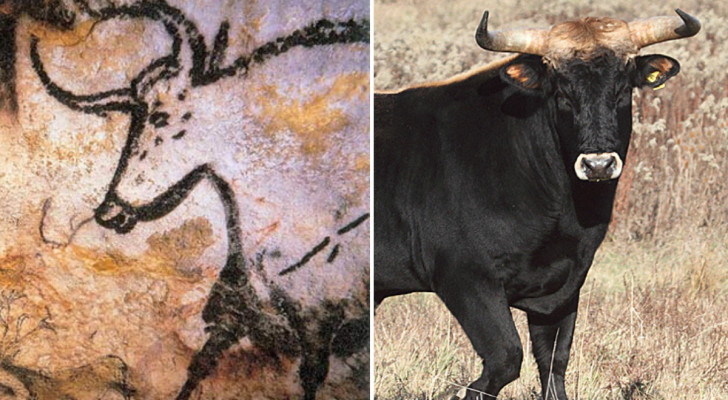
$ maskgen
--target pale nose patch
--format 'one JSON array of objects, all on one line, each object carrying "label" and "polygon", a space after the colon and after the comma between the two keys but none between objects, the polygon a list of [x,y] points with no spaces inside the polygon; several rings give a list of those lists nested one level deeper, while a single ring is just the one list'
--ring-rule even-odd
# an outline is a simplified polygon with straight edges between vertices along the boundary
[{"label": "pale nose patch", "polygon": [[577,159],[574,165],[575,173],[579,179],[587,181],[598,181],[614,179],[618,178],[622,173],[623,162],[618,154],[613,151],[608,153],[600,153],[580,154]]}]

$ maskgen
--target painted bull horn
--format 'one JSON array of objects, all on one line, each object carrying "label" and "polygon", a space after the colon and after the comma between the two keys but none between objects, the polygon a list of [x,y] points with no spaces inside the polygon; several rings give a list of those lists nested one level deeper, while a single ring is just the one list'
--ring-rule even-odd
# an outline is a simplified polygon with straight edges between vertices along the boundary
[{"label": "painted bull horn", "polygon": [[30,54],[33,67],[49,94],[65,105],[73,109],[87,113],[92,114],[104,115],[106,111],[124,111],[137,101],[131,96],[131,90],[127,88],[114,90],[90,95],[77,95],[60,87],[51,80],[46,71],[37,49],[38,45],[38,38],[34,36],[31,39]]},{"label": "painted bull horn", "polygon": [[538,55],[543,55],[546,53],[548,40],[548,29],[518,29],[499,31],[488,31],[487,27],[487,23],[489,12],[485,11],[481,21],[476,31],[475,38],[479,46],[487,50],[503,52],[514,52]]},{"label": "painted bull horn", "polygon": [[666,41],[689,37],[698,33],[701,28],[700,22],[694,17],[686,13],[679,9],[675,10],[679,17],[671,16],[673,17],[663,16],[633,21],[628,24],[633,43],[639,48]]}]

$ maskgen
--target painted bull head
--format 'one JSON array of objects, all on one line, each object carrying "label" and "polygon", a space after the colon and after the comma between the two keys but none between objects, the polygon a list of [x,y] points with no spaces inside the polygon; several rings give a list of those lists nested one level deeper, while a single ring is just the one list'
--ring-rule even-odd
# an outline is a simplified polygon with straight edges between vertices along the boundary
[{"label": "painted bull head", "polygon": [[[226,113],[231,111],[209,106],[209,99],[219,97],[220,85],[213,85],[223,78],[247,73],[249,66],[254,63],[261,63],[294,47],[362,41],[369,32],[353,21],[335,23],[323,20],[267,44],[225,66],[221,65],[227,45],[229,24],[225,22],[221,23],[212,51],[207,50],[204,39],[195,26],[178,10],[162,2],[152,1],[141,1],[132,6],[114,7],[95,12],[86,7],[85,11],[100,22],[116,18],[138,18],[149,19],[163,24],[172,41],[170,54],[153,61],[134,78],[128,87],[87,95],[79,95],[63,89],[50,78],[43,65],[38,50],[38,39],[34,37],[31,43],[31,57],[34,68],[49,94],[70,108],[86,113],[104,116],[111,111],[130,114],[131,122],[126,142],[104,200],[95,211],[95,219],[101,225],[123,234],[131,231],[139,221],[150,221],[166,215],[181,203],[194,186],[205,177],[216,156],[210,150],[220,139],[219,131],[236,132],[237,137],[245,134]],[[226,104],[239,104],[239,99],[229,98]],[[159,168],[172,162],[174,167]]]},{"label": "painted bull head", "polygon": [[481,47],[488,50],[529,54],[533,57],[521,57],[506,65],[500,71],[502,79],[524,93],[551,100],[552,122],[559,136],[566,165],[572,165],[577,178],[584,181],[597,181],[615,179],[621,174],[631,133],[631,93],[633,88],[646,87],[659,88],[670,78],[679,72],[679,63],[672,58],[662,55],[638,56],[639,49],[656,43],[693,36],[701,29],[698,20],[678,9],[678,17],[657,17],[628,23],[610,18],[587,18],[558,24],[549,29],[527,29],[489,32],[487,25],[488,15],[486,11],[476,32],[476,40]]},{"label": "painted bull head", "polygon": [[[192,114],[188,110],[179,115],[179,110],[186,108],[185,97],[188,89],[195,85],[194,77],[201,77],[203,73],[202,65],[208,56],[202,38],[193,24],[189,23],[179,11],[163,3],[143,1],[133,6],[104,9],[91,15],[101,21],[122,17],[146,18],[161,22],[172,39],[171,52],[166,56],[155,60],[145,68],[133,79],[128,87],[89,95],[78,95],[63,89],[52,80],[45,70],[38,51],[38,39],[33,36],[31,44],[31,56],[34,68],[49,93],[66,106],[82,112],[103,116],[114,111],[130,114],[131,122],[125,146],[103,202],[95,211],[95,218],[99,224],[122,233],[130,232],[139,220],[151,220],[162,216],[171,211],[169,198],[173,193],[167,194],[145,190],[135,191],[149,197],[132,199],[122,196],[119,189],[124,188],[130,169],[146,159],[153,150],[164,142],[169,146],[183,137]],[[168,176],[172,183],[181,181],[194,167],[179,169],[181,176]],[[152,136],[152,148],[144,140]],[[152,163],[146,162],[144,167],[152,170]],[[175,199],[174,204],[178,204],[183,199]]]}]

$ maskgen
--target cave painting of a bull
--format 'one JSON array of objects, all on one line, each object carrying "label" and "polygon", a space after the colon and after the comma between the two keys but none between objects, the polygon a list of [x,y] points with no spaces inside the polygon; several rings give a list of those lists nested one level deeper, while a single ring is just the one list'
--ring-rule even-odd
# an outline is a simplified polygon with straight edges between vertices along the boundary
[{"label": "cave painting of a bull", "polygon": [[482,375],[468,387],[466,399],[495,398],[504,386],[519,376],[523,349],[509,307],[525,310],[544,399],[566,399],[564,380],[574,330],[580,289],[610,221],[617,182],[623,168],[632,129],[631,96],[633,88],[658,88],[680,71],[678,61],[663,55],[637,55],[640,49],[651,44],[695,35],[701,27],[695,18],[677,9],[679,15],[626,22],[610,18],[587,18],[560,23],[549,29],[490,31],[486,12],[476,32],[477,43],[486,50],[523,53],[443,82],[374,95],[374,194],[375,200],[374,295],[376,304],[390,296],[419,291],[434,291],[457,319],[482,361]]},{"label": "cave painting of a bull", "polygon": [[[245,80],[257,67],[272,63],[307,62],[291,80],[321,83],[330,75],[358,74],[368,76],[368,19],[337,21],[320,19],[269,42],[226,64],[229,24],[222,22],[210,50],[198,28],[179,10],[161,1],[141,1],[132,5],[93,9],[77,0],[84,13],[101,22],[123,19],[141,19],[162,25],[171,39],[170,53],[151,62],[124,88],[89,94],[74,94],[55,81],[43,62],[43,42],[32,36],[30,50],[33,67],[47,92],[64,105],[80,112],[106,117],[111,113],[127,113],[131,118],[126,142],[102,204],[95,211],[96,222],[121,234],[131,232],[139,222],[154,221],[174,211],[200,183],[206,182],[218,195],[225,212],[228,249],[227,260],[213,286],[202,315],[207,325],[207,340],[188,366],[187,380],[176,398],[188,399],[204,379],[212,374],[222,353],[245,337],[265,351],[301,358],[299,376],[305,399],[313,399],[328,374],[330,353],[344,357],[364,348],[368,335],[367,297],[368,275],[368,168],[356,167],[355,154],[368,154],[368,96],[342,96],[333,107],[350,122],[340,125],[324,148],[316,150],[317,162],[307,160],[295,135],[283,128],[273,135],[245,119],[251,108],[240,100],[245,92]],[[244,231],[271,227],[269,234],[253,244],[244,243]],[[261,199],[277,206],[275,212],[259,210]]]}]

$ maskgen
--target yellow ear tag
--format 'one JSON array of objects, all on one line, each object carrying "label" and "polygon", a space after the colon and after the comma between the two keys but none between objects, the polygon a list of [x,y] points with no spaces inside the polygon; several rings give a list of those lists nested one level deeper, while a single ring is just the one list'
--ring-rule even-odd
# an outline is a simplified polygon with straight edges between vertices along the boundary
[{"label": "yellow ear tag", "polygon": [[654,71],[646,77],[647,82],[652,83],[654,83],[660,75],[660,72],[658,71]]},{"label": "yellow ear tag", "polygon": [[[653,72],[649,74],[646,78],[647,82],[650,83],[654,83],[660,76],[660,71],[653,71]],[[654,90],[658,90],[664,88],[665,84],[664,83],[654,88],[652,89]]]}]

